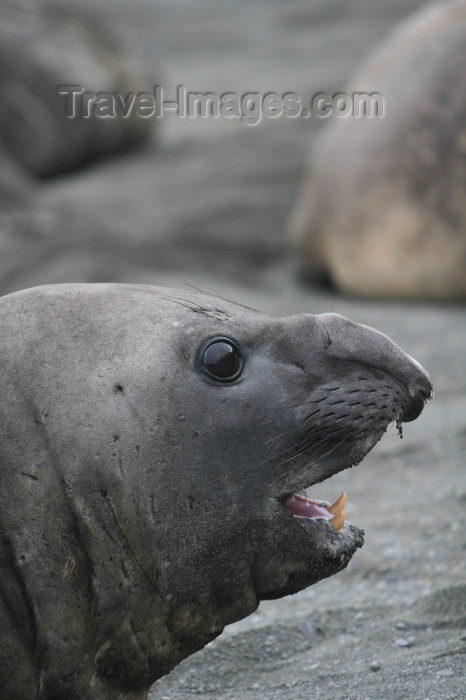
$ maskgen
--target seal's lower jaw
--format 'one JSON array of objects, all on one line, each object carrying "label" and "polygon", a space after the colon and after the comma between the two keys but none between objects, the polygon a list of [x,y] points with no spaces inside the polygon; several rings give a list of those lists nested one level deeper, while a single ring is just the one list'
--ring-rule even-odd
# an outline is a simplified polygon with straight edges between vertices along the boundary
[{"label": "seal's lower jaw", "polygon": [[297,536],[304,534],[309,540],[309,546],[320,554],[322,563],[328,560],[321,578],[337,573],[347,565],[355,551],[363,545],[363,531],[345,521],[346,493],[342,492],[340,496],[333,502],[312,500],[300,494],[294,494],[286,499],[285,504],[286,509],[292,516],[294,522],[299,529]]},{"label": "seal's lower jaw", "polygon": [[[288,491],[275,499],[281,512],[282,534],[286,542],[287,557],[284,556],[281,585],[276,585],[281,578],[276,571],[269,571],[269,590],[265,590],[266,586],[263,577],[258,592],[261,599],[281,597],[298,591],[338,572],[345,568],[358,548],[362,547],[364,540],[363,531],[345,521],[346,494],[342,493],[334,502],[312,500],[300,493]],[[308,488],[314,483],[325,480],[338,472],[356,465],[364,458],[384,433],[385,429],[375,432],[349,447],[347,456],[334,455],[335,459],[327,460],[322,469],[317,469],[317,478],[313,476],[312,483],[303,484],[304,478],[293,475],[294,486]]]},{"label": "seal's lower jaw", "polygon": [[325,542],[324,549],[331,543],[331,549],[336,550],[341,549],[340,559],[343,564],[338,570],[346,565],[354,552],[363,545],[363,532],[359,529],[345,521],[346,492],[342,492],[340,496],[331,504],[327,501],[318,501],[312,500],[300,494],[294,494],[287,499],[285,503],[287,509],[292,515],[296,524],[301,528],[305,530],[308,536],[313,539],[313,545],[316,541]]},{"label": "seal's lower jaw", "polygon": [[281,546],[277,556],[266,561],[262,560],[254,573],[254,585],[259,600],[273,599],[296,593],[301,590],[339,572],[345,568],[358,548],[362,547],[364,540],[364,532],[345,521],[337,532],[332,527],[328,518],[308,518],[293,515],[287,511],[287,522],[281,533]]}]

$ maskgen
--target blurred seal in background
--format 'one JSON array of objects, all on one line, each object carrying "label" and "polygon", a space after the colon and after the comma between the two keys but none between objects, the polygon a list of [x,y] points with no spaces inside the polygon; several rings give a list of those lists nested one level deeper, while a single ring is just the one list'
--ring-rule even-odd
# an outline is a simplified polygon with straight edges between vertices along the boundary
[{"label": "blurred seal in background", "polygon": [[[79,92],[74,98],[61,89],[71,87],[93,94],[119,94],[124,101],[131,94],[150,90],[141,65],[128,48],[126,38],[120,37],[97,16],[74,7],[67,7],[37,0],[2,0],[0,11],[0,156],[2,163],[0,182],[0,203],[2,207],[21,201],[32,187],[34,178],[55,175],[74,169],[96,159],[136,147],[146,139],[153,120],[141,118],[134,109],[123,115],[116,112],[113,118],[98,116],[85,103],[81,109]],[[67,105],[73,98],[76,102],[74,112]]]},{"label": "blurred seal in background", "polygon": [[291,216],[290,229],[298,243],[303,266],[312,280],[329,280],[345,292],[372,297],[385,297],[445,299],[466,298],[466,0],[433,4],[415,13],[390,34],[347,87],[345,94],[379,93],[383,99],[383,115],[335,117],[324,133],[312,158],[311,169]]}]

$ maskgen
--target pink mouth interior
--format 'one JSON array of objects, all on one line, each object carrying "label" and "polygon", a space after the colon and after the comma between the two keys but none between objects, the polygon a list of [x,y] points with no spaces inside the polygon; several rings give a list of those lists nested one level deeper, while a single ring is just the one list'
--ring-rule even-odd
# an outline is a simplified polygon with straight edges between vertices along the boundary
[{"label": "pink mouth interior", "polygon": [[298,517],[330,519],[334,517],[327,509],[325,506],[318,503],[298,494],[294,494],[286,500],[286,505],[293,515]]}]

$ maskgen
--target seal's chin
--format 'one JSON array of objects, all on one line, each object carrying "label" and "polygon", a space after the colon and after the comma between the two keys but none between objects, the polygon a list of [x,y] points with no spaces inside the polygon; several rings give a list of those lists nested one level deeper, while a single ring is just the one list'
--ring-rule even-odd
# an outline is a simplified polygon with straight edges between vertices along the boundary
[{"label": "seal's chin", "polygon": [[285,505],[288,509],[301,525],[305,527],[309,521],[322,520],[326,520],[335,532],[341,530],[345,521],[345,513],[346,495],[343,491],[340,496],[331,504],[327,501],[314,501],[300,494],[294,494],[286,499]]}]

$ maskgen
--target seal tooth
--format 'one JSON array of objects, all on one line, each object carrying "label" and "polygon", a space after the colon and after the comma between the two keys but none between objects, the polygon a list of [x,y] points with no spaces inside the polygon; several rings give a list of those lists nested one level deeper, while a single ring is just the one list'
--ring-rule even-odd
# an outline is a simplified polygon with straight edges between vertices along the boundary
[{"label": "seal tooth", "polygon": [[331,505],[327,506],[327,510],[333,515],[337,515],[342,512],[346,504],[347,497],[345,492],[342,492],[341,494]]},{"label": "seal tooth", "polygon": [[338,531],[342,528],[345,521],[345,513],[346,512],[342,511],[336,515],[328,521],[331,525],[334,531]]}]

